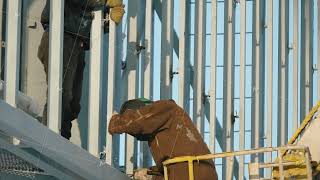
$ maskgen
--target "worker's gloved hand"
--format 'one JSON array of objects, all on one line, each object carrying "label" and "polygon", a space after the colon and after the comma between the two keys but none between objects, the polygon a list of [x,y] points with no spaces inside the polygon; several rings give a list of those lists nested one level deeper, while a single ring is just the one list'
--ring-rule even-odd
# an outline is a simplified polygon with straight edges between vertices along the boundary
[{"label": "worker's gloved hand", "polygon": [[111,8],[110,12],[110,16],[111,20],[115,22],[117,24],[119,24],[120,23],[125,12],[124,7],[126,7],[122,4],[121,6],[118,6]]},{"label": "worker's gloved hand", "polygon": [[106,5],[110,7],[110,8],[119,7],[123,5],[123,1],[121,0],[107,0],[107,1]]}]

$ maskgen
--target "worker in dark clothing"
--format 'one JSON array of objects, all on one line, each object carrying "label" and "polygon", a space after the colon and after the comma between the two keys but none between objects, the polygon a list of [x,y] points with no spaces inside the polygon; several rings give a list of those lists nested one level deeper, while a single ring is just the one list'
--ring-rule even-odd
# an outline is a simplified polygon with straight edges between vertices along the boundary
[{"label": "worker in dark clothing", "polygon": [[[122,0],[65,0],[64,19],[63,61],[62,92],[62,112],[61,135],[67,139],[70,139],[71,135],[71,128],[72,124],[71,121],[77,118],[81,108],[80,103],[82,88],[83,73],[85,65],[85,50],[90,50],[90,31],[93,17],[92,15],[92,11],[97,8],[101,8],[105,7],[106,11],[112,20],[117,24],[120,22],[124,12],[124,5],[122,4]],[[49,42],[49,30],[50,8],[50,0],[47,0],[43,11],[41,15],[41,22],[45,31],[44,32],[38,50],[38,57],[44,66],[44,70],[48,76]],[[42,123],[47,126],[47,104],[46,104],[43,112]],[[47,84],[48,82],[48,77],[47,78]]]},{"label": "worker in dark clothing", "polygon": [[[154,102],[136,99],[137,100],[130,100],[123,105],[119,114],[113,115],[110,121],[108,130],[110,134],[116,134],[127,133],[142,141],[148,141],[150,149],[156,163],[156,167],[152,167],[152,171],[159,171],[160,175],[152,177],[158,180],[163,179],[163,161],[176,157],[183,156],[190,156],[210,154],[209,150],[195,126],[185,111],[181,108],[172,100],[162,100]],[[194,162],[194,176],[196,180],[218,180],[213,160],[205,160],[207,161]],[[168,173],[169,179],[180,180],[184,180],[188,179],[188,164],[186,162],[170,165],[168,167]]]}]

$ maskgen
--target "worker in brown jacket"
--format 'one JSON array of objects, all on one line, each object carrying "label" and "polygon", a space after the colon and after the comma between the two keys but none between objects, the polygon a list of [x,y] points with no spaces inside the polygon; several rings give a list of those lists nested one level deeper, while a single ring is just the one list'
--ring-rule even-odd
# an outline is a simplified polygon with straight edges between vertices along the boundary
[{"label": "worker in brown jacket", "polygon": [[[162,100],[154,102],[147,102],[137,99],[126,102],[122,107],[120,113],[113,115],[110,121],[108,130],[110,134],[116,134],[127,133],[142,141],[147,141],[156,164],[156,168],[153,168],[153,170],[157,169],[160,173],[160,175],[153,178],[158,180],[163,179],[163,161],[180,156],[189,156],[209,154],[211,153],[187,113],[172,100]],[[194,162],[194,172],[195,180],[218,180],[214,164],[212,160],[208,160],[206,161]],[[188,167],[187,163],[179,163],[168,166],[168,170],[169,180],[188,180]]]}]

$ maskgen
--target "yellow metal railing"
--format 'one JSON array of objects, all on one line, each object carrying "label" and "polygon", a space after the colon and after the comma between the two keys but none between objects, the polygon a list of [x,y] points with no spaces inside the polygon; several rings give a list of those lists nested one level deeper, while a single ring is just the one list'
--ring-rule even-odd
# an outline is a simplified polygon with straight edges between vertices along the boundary
[{"label": "yellow metal railing", "polygon": [[221,158],[233,157],[237,156],[241,156],[253,154],[257,154],[277,151],[280,160],[276,163],[273,162],[268,164],[264,163],[260,168],[266,168],[279,167],[280,173],[282,175],[284,170],[283,166],[293,165],[292,164],[292,163],[284,161],[283,160],[283,154],[282,152],[289,150],[300,150],[304,152],[305,152],[305,159],[303,163],[305,163],[306,167],[306,172],[308,179],[312,179],[312,171],[310,161],[310,156],[308,148],[300,146],[283,146],[285,147],[269,148],[264,148],[249,150],[233,152],[219,153],[215,154],[211,154],[196,156],[186,156],[178,157],[167,160],[163,162],[164,168],[164,172],[165,180],[169,180],[168,173],[168,166],[178,163],[182,163],[187,162],[188,166],[189,180],[194,180],[194,176],[193,163],[201,161],[206,160]]}]

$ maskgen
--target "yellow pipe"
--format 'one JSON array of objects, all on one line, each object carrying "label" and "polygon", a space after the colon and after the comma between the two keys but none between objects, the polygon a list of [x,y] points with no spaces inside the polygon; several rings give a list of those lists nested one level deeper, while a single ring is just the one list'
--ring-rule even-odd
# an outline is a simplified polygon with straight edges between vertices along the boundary
[{"label": "yellow pipe", "polygon": [[296,131],[290,140],[289,140],[288,144],[293,144],[300,135],[301,133],[304,129],[309,123],[312,119],[313,116],[317,111],[320,107],[320,100],[312,109],[305,118],[301,125]]},{"label": "yellow pipe", "polygon": [[165,180],[168,180],[168,170],[167,166],[164,166],[164,176]]},{"label": "yellow pipe", "polygon": [[189,160],[188,163],[189,176],[189,180],[194,180],[194,173],[193,164],[193,160]]}]

